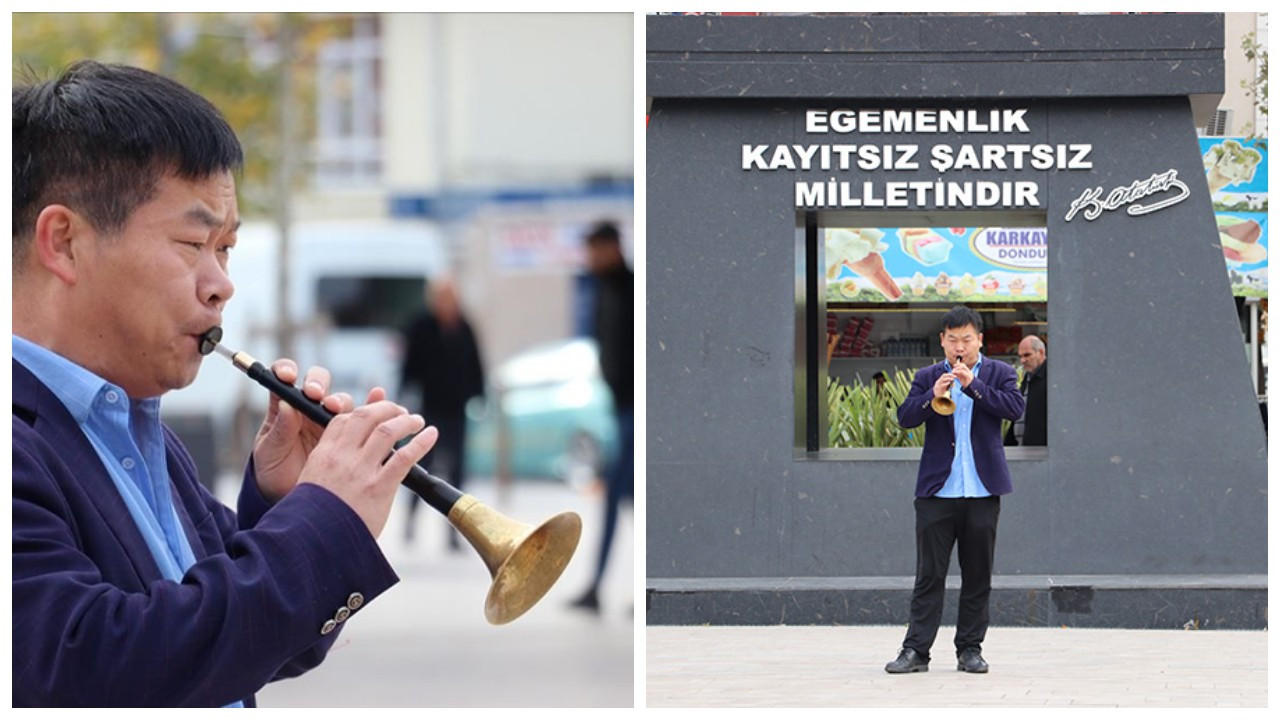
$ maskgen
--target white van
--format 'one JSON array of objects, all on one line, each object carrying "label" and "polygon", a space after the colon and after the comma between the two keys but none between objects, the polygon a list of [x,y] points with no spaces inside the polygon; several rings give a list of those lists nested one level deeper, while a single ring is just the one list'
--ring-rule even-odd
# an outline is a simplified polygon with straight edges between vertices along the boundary
[{"label": "white van", "polygon": [[[398,384],[401,330],[424,305],[425,283],[447,271],[448,259],[444,236],[436,224],[419,220],[368,221],[297,223],[291,229],[289,311],[295,332],[293,357],[303,367],[322,364],[333,373],[333,390],[350,392],[360,403],[369,387],[382,386],[394,395]],[[162,407],[164,420],[181,436],[196,459],[202,478],[210,485],[218,471],[240,472],[266,405],[267,392],[218,355],[206,357],[194,385],[166,395]],[[277,312],[279,232],[273,223],[247,222],[240,227],[228,266],[236,289],[223,315],[224,347],[247,352],[267,365],[279,356],[276,332],[282,321]]]}]

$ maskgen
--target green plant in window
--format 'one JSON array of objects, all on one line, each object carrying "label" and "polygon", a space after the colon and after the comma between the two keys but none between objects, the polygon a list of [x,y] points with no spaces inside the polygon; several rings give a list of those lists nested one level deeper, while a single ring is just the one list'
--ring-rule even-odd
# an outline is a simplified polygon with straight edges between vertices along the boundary
[{"label": "green plant in window", "polygon": [[[902,428],[897,422],[897,409],[908,397],[915,371],[898,370],[890,376],[882,387],[857,383],[845,386],[836,377],[830,377],[828,387],[828,414],[829,446],[835,448],[923,447],[926,428],[923,424],[914,428]],[[1001,428],[1001,437],[1005,435],[1012,423],[1004,419]],[[1020,387],[1023,370],[1020,365],[1016,367],[1017,381]]]},{"label": "green plant in window", "polygon": [[834,448],[900,447],[921,447],[924,440],[924,426],[904,430],[897,422],[897,410],[910,391],[913,373],[900,370],[888,377],[883,386],[860,384],[844,385],[836,378],[828,378],[829,445]]}]

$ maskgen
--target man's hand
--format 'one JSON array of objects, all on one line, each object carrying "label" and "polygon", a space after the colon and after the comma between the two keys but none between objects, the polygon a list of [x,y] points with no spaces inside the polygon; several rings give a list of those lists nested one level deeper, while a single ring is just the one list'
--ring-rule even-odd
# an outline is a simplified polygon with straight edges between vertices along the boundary
[{"label": "man's hand", "polygon": [[974,376],[971,370],[962,361],[958,361],[953,365],[952,372],[961,383],[962,387],[967,388],[973,380]]},{"label": "man's hand", "polygon": [[[296,484],[309,455],[320,440],[323,429],[276,396],[272,395],[265,419],[255,439],[253,455],[259,491],[268,502],[275,502],[284,497]],[[325,408],[337,414],[351,411],[354,407],[353,399],[345,393],[327,395],[331,377],[328,370],[313,366],[307,372],[303,387],[304,394],[311,399],[322,402]],[[282,359],[273,363],[271,370],[283,381],[292,384],[298,379],[298,368],[292,360]],[[369,393],[367,403],[385,400],[385,391],[379,387]]]},{"label": "man's hand", "polygon": [[[401,406],[382,399],[337,416],[333,419],[308,458],[297,482],[317,484],[331,491],[346,503],[359,515],[375,538],[379,536],[385,524],[398,487],[413,465],[433,447],[439,432],[433,427],[424,429],[425,421],[420,415],[411,415]],[[417,433],[410,441],[387,457],[399,440],[412,433]]]},{"label": "man's hand", "polygon": [[945,373],[938,378],[933,387],[933,394],[935,398],[940,397],[949,396],[952,383],[958,378],[954,373]]}]

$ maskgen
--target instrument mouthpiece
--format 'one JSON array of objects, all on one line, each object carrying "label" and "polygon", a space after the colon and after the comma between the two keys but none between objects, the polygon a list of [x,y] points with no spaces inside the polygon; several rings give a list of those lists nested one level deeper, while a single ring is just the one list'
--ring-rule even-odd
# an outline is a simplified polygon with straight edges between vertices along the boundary
[{"label": "instrument mouthpiece", "polygon": [[223,332],[220,326],[214,326],[201,335],[201,340],[199,350],[202,355],[208,355],[214,352],[223,336]]}]

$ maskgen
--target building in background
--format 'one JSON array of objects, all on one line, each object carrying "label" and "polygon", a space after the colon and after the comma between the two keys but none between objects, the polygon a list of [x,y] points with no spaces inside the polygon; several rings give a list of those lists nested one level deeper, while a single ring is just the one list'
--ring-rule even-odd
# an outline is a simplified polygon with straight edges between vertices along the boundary
[{"label": "building in background", "polygon": [[632,28],[628,14],[414,14],[358,14],[349,36],[329,40],[318,50],[316,74],[315,138],[309,149],[309,185],[295,195],[296,216],[316,220],[332,217],[428,220],[443,227],[451,263],[489,363],[497,363],[530,346],[575,335],[583,231],[600,217],[614,217],[623,225],[629,248],[632,207]]},{"label": "building in background", "polygon": [[1264,52],[1268,45],[1268,13],[1224,13],[1224,54],[1226,81],[1222,99],[1210,122],[1200,130],[1202,135],[1217,136],[1253,135],[1267,137],[1267,116],[1248,87],[1263,71],[1262,64],[1246,56],[1244,42],[1247,37],[1252,37]]}]

